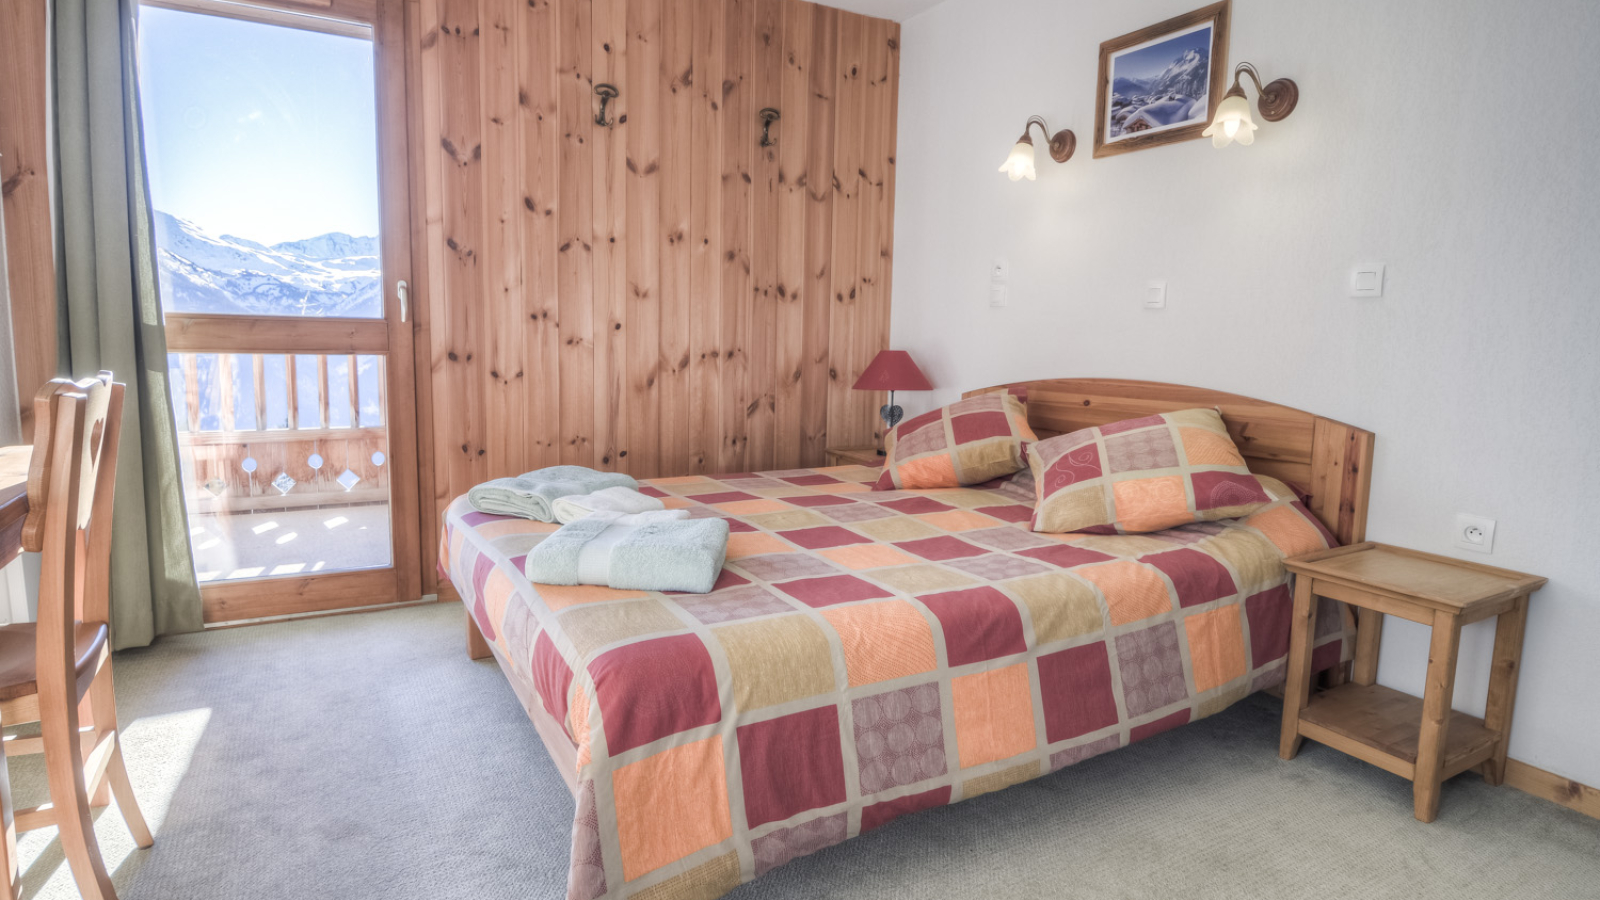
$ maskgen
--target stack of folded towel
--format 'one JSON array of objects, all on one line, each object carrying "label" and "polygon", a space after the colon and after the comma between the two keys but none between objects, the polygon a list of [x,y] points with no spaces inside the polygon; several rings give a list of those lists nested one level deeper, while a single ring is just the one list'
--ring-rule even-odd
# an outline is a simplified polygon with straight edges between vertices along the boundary
[{"label": "stack of folded towel", "polygon": [[639,492],[633,477],[576,466],[556,466],[481,484],[467,493],[470,505],[480,512],[562,523],[563,527],[540,542],[526,557],[525,571],[531,582],[555,585],[603,585],[618,589],[708,593],[719,578],[727,550],[729,527],[725,520],[714,518],[689,520],[687,510],[666,510],[662,501]]},{"label": "stack of folded towel", "polygon": [[566,525],[533,548],[526,557],[525,572],[531,582],[554,585],[602,585],[617,589],[709,593],[716,583],[725,561],[729,532],[727,521],[717,518],[674,520],[648,519],[655,513],[629,514],[600,510]]},{"label": "stack of folded towel", "polygon": [[591,493],[566,496],[555,501],[552,506],[556,521],[562,524],[567,524],[597,512],[614,512],[623,514],[644,516],[656,521],[683,519],[689,517],[686,510],[666,510],[661,500],[644,494],[632,488],[619,486],[605,488]]},{"label": "stack of folded towel", "polygon": [[474,487],[468,492],[468,501],[475,510],[490,514],[516,516],[546,522],[556,522],[555,503],[564,498],[592,494],[614,488],[622,488],[637,493],[637,481],[626,474],[601,472],[581,466],[557,466],[538,470],[517,477],[496,479]]}]

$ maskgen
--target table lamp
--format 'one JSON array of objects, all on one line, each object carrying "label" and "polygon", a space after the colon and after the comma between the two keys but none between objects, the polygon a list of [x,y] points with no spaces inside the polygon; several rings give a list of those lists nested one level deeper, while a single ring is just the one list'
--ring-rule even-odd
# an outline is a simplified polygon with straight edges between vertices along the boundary
[{"label": "table lamp", "polygon": [[881,350],[852,387],[856,390],[890,391],[890,403],[881,408],[880,415],[890,431],[903,419],[903,409],[894,403],[894,392],[900,390],[931,390],[931,384],[906,351]]}]

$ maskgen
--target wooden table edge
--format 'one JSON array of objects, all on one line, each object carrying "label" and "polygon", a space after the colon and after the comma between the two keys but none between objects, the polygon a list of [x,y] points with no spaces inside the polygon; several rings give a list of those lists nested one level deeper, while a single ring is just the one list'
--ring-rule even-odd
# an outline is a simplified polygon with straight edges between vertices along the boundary
[{"label": "wooden table edge", "polygon": [[[1364,542],[1359,544],[1319,551],[1285,559],[1284,567],[1293,573],[1355,589],[1383,595],[1402,602],[1416,603],[1447,612],[1467,613],[1482,606],[1500,604],[1522,595],[1535,593],[1548,583],[1548,578],[1440,555],[1411,550],[1375,542]],[[1318,563],[1373,550],[1381,550],[1429,562],[1473,571],[1508,582],[1504,588],[1462,604],[1431,594],[1423,593],[1389,582],[1363,577],[1338,569],[1325,568]]]}]

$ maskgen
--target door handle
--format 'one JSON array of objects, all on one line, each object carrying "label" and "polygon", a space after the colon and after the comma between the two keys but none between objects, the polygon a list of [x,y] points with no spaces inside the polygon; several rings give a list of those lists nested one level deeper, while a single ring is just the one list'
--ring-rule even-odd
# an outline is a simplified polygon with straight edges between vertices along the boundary
[{"label": "door handle", "polygon": [[407,321],[409,308],[409,288],[408,284],[404,279],[397,282],[397,292],[400,308],[400,320],[403,324]]}]

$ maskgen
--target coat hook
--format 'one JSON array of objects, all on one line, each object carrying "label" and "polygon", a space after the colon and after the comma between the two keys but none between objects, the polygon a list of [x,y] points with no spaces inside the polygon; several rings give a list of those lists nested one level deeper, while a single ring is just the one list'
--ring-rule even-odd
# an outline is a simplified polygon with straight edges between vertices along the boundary
[{"label": "coat hook", "polygon": [[770,138],[770,128],[772,123],[780,119],[780,111],[774,108],[765,108],[759,111],[759,115],[763,123],[763,128],[762,137],[760,143],[760,147],[770,147],[776,143]]},{"label": "coat hook", "polygon": [[615,124],[615,118],[607,122],[606,111],[609,101],[618,97],[620,93],[617,88],[609,84],[595,84],[594,91],[601,99],[599,112],[595,119],[595,124],[604,127],[610,127]]}]

